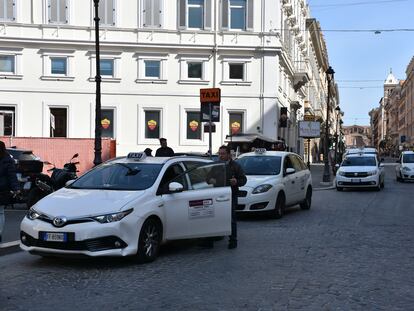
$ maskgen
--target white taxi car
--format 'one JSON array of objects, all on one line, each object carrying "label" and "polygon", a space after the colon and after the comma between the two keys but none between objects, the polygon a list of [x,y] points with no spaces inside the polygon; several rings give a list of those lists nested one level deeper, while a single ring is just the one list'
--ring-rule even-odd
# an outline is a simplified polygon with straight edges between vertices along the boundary
[{"label": "white taxi car", "polygon": [[[45,255],[57,254],[99,256],[117,256],[136,255],[141,263],[155,260],[162,242],[169,240],[230,235],[231,229],[231,189],[226,185],[225,164],[195,157],[177,157],[167,158],[147,157],[142,153],[132,153],[125,157],[106,162],[88,172],[62,189],[46,197],[33,206],[21,223],[21,248],[34,254]],[[223,181],[213,186],[205,182],[212,170],[220,170]]]},{"label": "white taxi car", "polygon": [[396,181],[414,180],[414,152],[412,151],[403,151],[400,156],[398,162],[397,160],[398,165],[396,167]]},{"label": "white taxi car", "polygon": [[288,152],[272,151],[259,150],[255,152],[242,154],[237,160],[245,172],[247,179],[247,184],[239,189],[237,212],[258,212],[269,211],[275,219],[282,217],[286,207],[300,204],[301,209],[310,209],[312,197],[312,183],[311,174],[307,166],[297,154]]},{"label": "white taxi car", "polygon": [[376,154],[358,153],[360,154],[350,154],[346,156],[338,170],[336,176],[336,189],[341,192],[344,188],[361,187],[372,187],[378,190],[384,187],[384,179],[385,175],[382,163],[379,162]]}]

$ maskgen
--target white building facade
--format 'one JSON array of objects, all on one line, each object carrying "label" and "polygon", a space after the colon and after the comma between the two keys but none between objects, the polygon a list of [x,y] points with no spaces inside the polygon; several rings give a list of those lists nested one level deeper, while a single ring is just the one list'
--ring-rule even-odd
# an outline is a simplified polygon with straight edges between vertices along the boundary
[{"label": "white building facade", "polygon": [[[307,86],[310,73],[306,24],[309,12],[305,0],[100,0],[101,73],[102,77],[102,125],[103,135],[117,140],[117,154],[157,147],[159,137],[165,137],[174,151],[207,151],[209,142],[200,120],[199,88],[221,87],[221,118],[213,135],[213,152],[222,144],[230,133],[261,133],[272,138],[284,138],[292,150],[303,154],[303,145],[297,134],[297,122],[304,114],[305,101],[312,105]],[[95,116],[95,42],[93,0],[0,0],[0,113],[3,118],[3,136],[94,138]],[[278,128],[281,107],[288,107],[288,128]]]}]

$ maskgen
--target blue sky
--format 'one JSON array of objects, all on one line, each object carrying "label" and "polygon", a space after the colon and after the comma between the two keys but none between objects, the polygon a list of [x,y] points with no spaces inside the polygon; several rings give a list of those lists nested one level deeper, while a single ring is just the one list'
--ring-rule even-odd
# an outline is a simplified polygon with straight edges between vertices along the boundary
[{"label": "blue sky", "polygon": [[[370,32],[351,32],[347,33],[341,32],[323,31],[326,40],[330,64],[335,71],[335,79],[338,83],[340,95],[340,107],[345,112],[344,119],[344,125],[361,124],[369,125],[369,117],[368,113],[372,108],[377,107],[380,100],[383,95],[383,83],[388,75],[391,68],[393,73],[397,79],[406,79],[405,69],[414,55],[414,31],[398,32],[384,32],[377,34]],[[308,0],[312,16],[320,22],[322,30],[337,30],[350,29],[354,30],[377,29],[414,29],[414,0],[396,0],[392,1],[382,0]],[[359,80],[374,80],[364,82]]]}]

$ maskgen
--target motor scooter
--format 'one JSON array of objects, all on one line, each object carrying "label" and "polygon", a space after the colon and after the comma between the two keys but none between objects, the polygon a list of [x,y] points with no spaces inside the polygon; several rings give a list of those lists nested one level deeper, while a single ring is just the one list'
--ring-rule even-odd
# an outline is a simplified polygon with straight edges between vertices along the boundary
[{"label": "motor scooter", "polygon": [[[27,201],[27,205],[29,208],[35,204],[40,200],[51,193],[60,189],[64,187],[68,181],[72,180],[77,178],[77,173],[78,171],[76,166],[80,162],[73,162],[79,155],[77,152],[70,160],[68,163],[64,164],[63,168],[56,168],[54,164],[52,168],[46,171],[51,172],[51,176],[46,175],[36,179],[35,184],[30,191],[28,197]],[[45,163],[52,165],[52,164],[48,162]]]}]

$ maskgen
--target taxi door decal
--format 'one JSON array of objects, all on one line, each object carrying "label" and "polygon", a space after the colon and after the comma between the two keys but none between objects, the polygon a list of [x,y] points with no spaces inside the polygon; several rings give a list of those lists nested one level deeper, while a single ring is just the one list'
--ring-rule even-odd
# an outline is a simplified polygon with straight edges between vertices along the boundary
[{"label": "taxi door decal", "polygon": [[201,200],[197,200],[189,201],[189,206],[188,213],[189,219],[211,218],[214,217],[214,210],[213,199],[199,199]]}]

